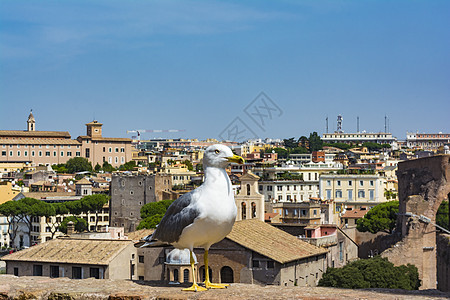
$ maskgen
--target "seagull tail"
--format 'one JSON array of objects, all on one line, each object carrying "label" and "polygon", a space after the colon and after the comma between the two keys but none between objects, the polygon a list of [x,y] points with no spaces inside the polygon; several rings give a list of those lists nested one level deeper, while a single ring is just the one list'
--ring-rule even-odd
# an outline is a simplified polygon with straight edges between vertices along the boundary
[{"label": "seagull tail", "polygon": [[153,240],[149,241],[142,240],[134,244],[134,246],[138,248],[153,247],[167,246],[171,244],[157,240]]}]

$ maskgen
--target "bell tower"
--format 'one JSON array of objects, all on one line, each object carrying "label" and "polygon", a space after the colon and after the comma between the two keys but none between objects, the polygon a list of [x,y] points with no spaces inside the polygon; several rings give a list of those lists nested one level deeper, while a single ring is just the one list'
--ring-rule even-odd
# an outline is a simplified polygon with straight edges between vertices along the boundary
[{"label": "bell tower", "polygon": [[31,109],[27,122],[27,131],[35,131],[35,119],[32,113],[32,111]]}]

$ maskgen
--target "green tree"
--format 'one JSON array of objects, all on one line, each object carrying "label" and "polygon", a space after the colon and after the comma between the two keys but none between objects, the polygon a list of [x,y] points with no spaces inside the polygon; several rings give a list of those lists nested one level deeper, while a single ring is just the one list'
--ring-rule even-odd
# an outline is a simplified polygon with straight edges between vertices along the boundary
[{"label": "green tree", "polygon": [[85,208],[84,206],[83,208],[81,201],[79,200],[72,200],[74,201],[70,201],[64,202],[64,204],[69,213],[77,216],[81,215],[84,212]]},{"label": "green tree", "polygon": [[312,134],[311,132],[308,141],[309,139],[309,152],[318,151],[322,149],[323,149],[323,142],[321,138],[317,133],[318,132],[313,132]]},{"label": "green tree", "polygon": [[156,228],[168,208],[173,202],[175,200],[161,200],[163,201],[149,203],[142,206],[141,211],[141,221],[137,229],[150,228]]},{"label": "green tree", "polygon": [[95,172],[99,172],[101,170],[101,166],[97,163],[94,168]]},{"label": "green tree", "polygon": [[268,149],[270,153],[271,152],[273,151],[278,154],[278,158],[284,159],[288,158],[289,154],[289,151],[283,148],[275,147],[277,148]]},{"label": "green tree", "polygon": [[304,154],[308,153],[308,149],[307,149],[303,147],[294,147],[296,148],[291,148],[289,152],[291,154]]},{"label": "green tree", "polygon": [[293,148],[298,147],[298,143],[294,138],[293,136],[292,138],[284,139],[283,140],[284,146],[287,148]]},{"label": "green tree", "polygon": [[164,214],[157,214],[150,217],[144,219],[140,221],[139,226],[138,224],[137,230],[144,229],[152,229],[156,228],[159,223],[160,223],[162,218],[163,218]]},{"label": "green tree", "polygon": [[17,202],[18,201],[14,201],[10,200],[0,205],[0,215],[7,217],[8,227],[7,232],[10,238],[10,244],[14,249],[14,243],[16,235],[18,228],[18,224],[21,220],[22,218],[21,211]]},{"label": "green tree", "polygon": [[52,169],[56,171],[58,173],[68,173],[68,170],[65,164],[59,164],[55,165],[52,165]]},{"label": "green tree", "polygon": [[20,216],[22,220],[26,225],[28,229],[28,237],[31,244],[32,221],[33,217],[40,217],[44,216],[48,212],[48,208],[49,204],[43,201],[28,197],[26,197],[16,201],[18,207]]},{"label": "green tree", "polygon": [[396,220],[396,215],[398,212],[399,205],[399,201],[389,201],[377,205],[373,208],[362,218],[357,221],[357,229],[362,232],[367,232],[376,233],[380,231],[383,231],[391,234],[395,226]]},{"label": "green tree", "polygon": [[110,198],[110,197],[104,194],[97,194],[93,195],[89,195],[84,197],[80,200],[81,202],[82,210],[86,212],[96,213],[95,214],[96,216],[95,231],[97,231],[98,221],[98,215],[102,210],[105,204],[107,204]]},{"label": "green tree", "polygon": [[420,285],[418,270],[414,265],[404,265],[396,267],[385,258],[378,256],[373,258],[360,260],[352,262],[341,268],[328,268],[327,270],[319,281],[319,286],[335,287],[342,288],[383,288],[396,289],[417,290]]},{"label": "green tree", "polygon": [[105,172],[111,173],[116,170],[115,169],[111,164],[110,164],[106,161],[104,161],[102,166],[102,170]]},{"label": "green tree", "polygon": [[130,161],[124,164],[119,167],[119,170],[124,171],[133,171],[136,166],[136,162],[134,161]]},{"label": "green tree", "polygon": [[193,171],[193,165],[191,161],[186,159],[187,160],[183,161],[183,165],[184,163],[187,167],[189,171]]},{"label": "green tree", "polygon": [[75,230],[78,232],[84,232],[87,228],[87,221],[82,218],[74,216],[69,216],[64,218],[59,227],[59,230],[64,233],[67,234],[67,226],[68,222],[72,221],[74,224]]},{"label": "green tree", "polygon": [[347,150],[353,147],[353,144],[339,143],[327,143],[326,146],[329,146],[338,148],[343,150]]},{"label": "green tree", "polygon": [[439,207],[436,216],[436,224],[447,229],[448,230],[450,230],[449,219],[449,201],[444,200]]},{"label": "green tree", "polygon": [[86,171],[92,171],[92,166],[90,162],[85,158],[81,157],[76,157],[69,159],[66,163],[66,167],[69,173],[74,173]]}]

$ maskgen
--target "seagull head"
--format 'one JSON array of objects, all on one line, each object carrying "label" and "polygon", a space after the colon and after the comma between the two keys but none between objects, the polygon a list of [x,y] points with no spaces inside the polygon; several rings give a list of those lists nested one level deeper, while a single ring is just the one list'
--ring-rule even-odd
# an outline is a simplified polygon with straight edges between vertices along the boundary
[{"label": "seagull head", "polygon": [[226,168],[229,163],[233,162],[241,164],[245,162],[243,158],[239,156],[234,154],[229,147],[220,144],[216,144],[208,147],[205,151],[203,159],[203,163],[205,166],[212,167]]}]

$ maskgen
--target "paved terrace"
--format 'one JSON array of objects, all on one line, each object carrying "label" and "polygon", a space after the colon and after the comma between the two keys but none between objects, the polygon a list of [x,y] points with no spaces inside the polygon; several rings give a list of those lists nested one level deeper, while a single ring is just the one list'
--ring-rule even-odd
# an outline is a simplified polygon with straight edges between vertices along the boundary
[{"label": "paved terrace", "polygon": [[264,286],[245,284],[233,284],[226,290],[211,290],[195,293],[181,291],[182,285],[175,286],[148,284],[123,280],[98,280],[94,279],[74,280],[66,278],[28,277],[18,277],[11,275],[0,275],[0,300],[7,299],[96,299],[107,299],[116,300],[125,299],[129,300],[148,299],[242,299],[303,299],[307,300],[330,299],[365,299],[369,300],[390,299],[437,299],[441,300],[450,298],[450,293],[444,293],[436,290],[418,291],[410,291],[379,289],[356,290],[328,288]]}]

